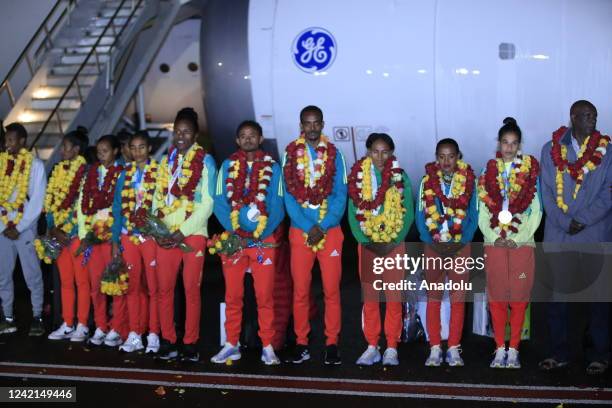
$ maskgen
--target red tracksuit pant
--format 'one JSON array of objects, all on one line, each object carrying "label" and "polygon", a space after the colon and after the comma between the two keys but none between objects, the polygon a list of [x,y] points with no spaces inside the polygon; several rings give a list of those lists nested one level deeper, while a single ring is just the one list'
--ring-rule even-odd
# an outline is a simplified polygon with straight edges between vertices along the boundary
[{"label": "red tracksuit pant", "polygon": [[508,318],[508,306],[510,310],[510,322],[511,334],[509,346],[513,348],[518,348],[520,342],[521,332],[525,314],[534,280],[535,261],[533,247],[527,246],[516,248],[502,248],[491,246],[485,246],[486,262],[487,290],[495,340],[497,347],[505,346],[505,329]]},{"label": "red tracksuit pant", "polygon": [[[60,276],[61,288],[62,315],[65,323],[71,326],[76,323],[80,323],[87,326],[91,300],[89,276],[87,268],[82,265],[83,255],[76,257],[74,255],[80,244],[79,238],[74,238],[66,248],[62,249],[59,256],[56,261]],[[74,321],[75,315],[74,311],[75,307],[75,284],[76,282],[77,322]]]},{"label": "red tracksuit pant", "polygon": [[[94,319],[96,326],[107,333],[109,326],[109,320],[107,316],[107,295],[102,293],[100,290],[101,279],[105,268],[111,261],[112,256],[111,252],[112,250],[110,242],[106,242],[101,244],[95,245],[92,248],[91,256],[87,264],[89,273],[91,296],[94,312]],[[121,333],[126,331],[125,323],[118,314],[114,313],[110,326],[116,331]]]},{"label": "red tracksuit pant", "polygon": [[[363,331],[368,345],[377,346],[379,341],[381,329],[381,318],[380,305],[379,294],[372,285],[372,274],[367,273],[364,275],[363,266],[371,264],[370,260],[364,260],[366,250],[364,250],[363,245],[359,243],[358,247],[359,265],[359,275],[362,280],[363,306],[362,310],[363,326]],[[387,343],[387,347],[396,348],[401,336],[402,324],[402,310],[401,293],[398,291],[385,291],[386,307],[384,321],[384,331]],[[380,279],[384,282],[400,282],[404,275],[403,270],[386,270],[380,275],[376,275],[375,279]],[[404,252],[404,245],[399,245],[385,257],[395,257],[396,254],[402,255]],[[368,253],[368,259],[376,255]]]},{"label": "red tracksuit pant", "polygon": [[[128,235],[122,235],[121,242],[123,249],[123,259],[129,267],[128,291],[126,295],[114,297],[114,313],[123,321],[127,321],[129,330],[141,335],[149,326],[145,319],[143,323],[143,316],[150,318],[151,332],[159,333],[159,324],[157,308],[157,302],[156,259],[156,253],[157,245],[151,238],[137,245],[130,241]],[[142,302],[147,299],[147,294],[143,292],[143,268],[146,276],[149,302]],[[123,337],[128,333],[120,333]]]},{"label": "red tracksuit pant", "polygon": [[289,240],[291,247],[291,272],[294,286],[293,299],[294,327],[297,338],[297,344],[308,345],[308,335],[310,331],[309,313],[310,309],[310,295],[312,276],[312,269],[315,259],[319,261],[323,286],[325,311],[325,327],[326,345],[337,344],[341,325],[340,283],[342,270],[341,261],[343,237],[342,229],[338,226],[331,228],[327,231],[324,249],[314,252],[306,245],[302,230],[292,227],[289,232]]},{"label": "red tracksuit pant", "polygon": [[[465,291],[461,290],[456,290],[449,293],[451,308],[449,330],[448,347],[460,346],[463,328],[465,308]],[[429,336],[429,341],[431,346],[440,345],[441,341],[441,330],[440,311],[443,292],[434,290],[427,293],[427,328]],[[469,271],[458,273],[452,269],[447,270],[434,267],[426,269],[426,279],[428,283],[444,283],[446,278],[456,283],[469,281]],[[471,256],[471,250],[469,245],[466,245],[454,256],[466,258]],[[440,258],[440,256],[427,245],[425,247],[425,254],[426,258]]]},{"label": "red tracksuit pant", "polygon": [[180,264],[183,263],[183,284],[185,289],[186,305],[186,315],[184,344],[195,344],[199,338],[201,306],[201,294],[200,290],[202,278],[206,247],[206,238],[201,235],[193,235],[185,238],[184,242],[192,248],[192,252],[183,252],[180,248],[165,249],[157,246],[157,267],[156,271],[158,287],[159,303],[159,317],[162,337],[172,343],[176,343],[177,338],[174,323],[174,292]]},{"label": "red tracksuit pant", "polygon": [[[274,321],[274,299],[273,294],[275,278],[276,258],[277,248],[246,248],[238,255],[231,257],[222,256],[225,285],[226,318],[225,327],[228,342],[235,346],[239,340],[241,330],[244,289],[244,278],[246,271],[250,267],[254,283],[258,316],[259,336],[264,346],[272,344],[275,332],[273,325]],[[273,237],[269,237],[263,242],[274,243]],[[257,260],[260,256],[261,263]]]}]

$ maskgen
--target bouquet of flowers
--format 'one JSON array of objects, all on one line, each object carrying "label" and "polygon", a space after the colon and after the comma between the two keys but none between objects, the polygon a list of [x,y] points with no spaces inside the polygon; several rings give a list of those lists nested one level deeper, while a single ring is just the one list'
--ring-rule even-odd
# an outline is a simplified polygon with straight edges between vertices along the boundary
[{"label": "bouquet of flowers", "polygon": [[40,259],[47,264],[51,264],[52,262],[58,258],[63,246],[57,239],[48,235],[44,235],[35,240],[34,243],[35,249],[39,259]]},{"label": "bouquet of flowers", "polygon": [[222,255],[231,256],[242,250],[246,245],[246,240],[243,239],[236,234],[231,234],[227,231],[222,232],[224,233],[212,235],[214,236],[206,242],[209,249],[209,254],[218,254]]},{"label": "bouquet of flowers", "polygon": [[[135,218],[134,223],[141,235],[149,236],[155,239],[162,239],[169,238],[173,235],[171,232],[162,220],[151,213],[149,212],[140,214]],[[193,248],[183,242],[182,242],[177,245],[184,252],[192,252]]]},{"label": "bouquet of flowers", "polygon": [[239,255],[242,250],[246,248],[256,248],[257,257],[257,261],[259,264],[263,263],[264,256],[263,249],[266,248],[277,248],[279,245],[275,243],[267,243],[259,240],[249,241],[246,239],[241,237],[237,234],[224,231],[223,233],[214,235],[207,242],[208,250],[210,254],[214,254],[225,255],[228,259],[226,260],[233,260],[235,263],[239,258],[239,256],[234,257],[235,255]]},{"label": "bouquet of flowers", "polygon": [[103,294],[114,296],[120,296],[126,294],[128,289],[128,272],[131,267],[126,265],[124,261],[119,257],[112,260],[106,267],[102,276],[100,289]]}]

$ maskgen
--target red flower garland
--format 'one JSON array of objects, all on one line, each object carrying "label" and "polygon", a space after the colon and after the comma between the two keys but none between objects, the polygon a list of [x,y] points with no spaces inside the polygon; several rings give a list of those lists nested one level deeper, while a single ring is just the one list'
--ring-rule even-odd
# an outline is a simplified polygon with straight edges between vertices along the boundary
[{"label": "red flower garland", "polygon": [[566,167],[572,179],[577,180],[585,164],[590,161],[596,166],[600,165],[602,158],[602,154],[597,154],[596,150],[600,143],[600,139],[604,138],[609,140],[609,137],[601,135],[599,131],[594,131],[589,140],[586,148],[582,156],[572,163],[562,157],[561,150],[561,144],[560,140],[567,131],[567,127],[562,126],[557,131],[553,133],[552,141],[551,156],[553,162],[557,169],[563,171]]},{"label": "red flower garland", "polygon": [[[513,216],[508,228],[511,232],[515,233],[519,232],[515,225],[521,224],[521,220],[516,216],[523,213],[529,206],[535,197],[537,185],[537,179],[539,172],[539,164],[535,157],[529,156],[531,161],[531,165],[528,173],[518,173],[516,177],[516,181],[521,187],[520,191],[516,194],[509,193],[509,203],[508,210]],[[485,174],[481,175],[479,179],[479,186],[483,188],[487,194],[482,199],[491,214],[490,225],[493,230],[500,224],[498,216],[502,210],[503,202],[503,198],[498,180],[499,172],[496,159],[492,159],[487,162]],[[506,232],[503,228],[500,233],[502,238],[506,238]],[[495,157],[501,158],[499,151]]]},{"label": "red flower garland", "polygon": [[[461,196],[449,198],[442,191],[440,178],[437,173],[441,171],[436,162],[427,163],[425,167],[428,178],[424,185],[423,191],[431,189],[435,195],[430,197],[425,194],[425,208],[436,205],[435,198],[439,199],[445,208],[453,210],[453,214],[456,214],[458,210],[466,211],[468,207],[474,188],[475,180],[475,176],[471,167],[468,163],[464,172],[466,180],[465,191]],[[449,233],[454,236],[462,233],[462,225],[454,222],[449,227]],[[438,223],[440,225],[449,220],[450,217],[446,211],[442,218]],[[434,230],[430,232],[432,236],[436,235],[440,231]]]},{"label": "red flower garland", "polygon": [[[300,204],[308,203],[314,205],[320,205],[331,193],[333,186],[333,182],[336,169],[334,164],[337,152],[335,145],[328,141],[327,144],[327,160],[324,165],[325,170],[321,177],[313,187],[305,186],[304,178],[299,175],[297,169],[297,154],[298,146],[297,141],[293,141],[286,147],[286,162],[283,171],[287,190],[296,200]],[[316,152],[322,154],[326,148],[317,146]]]},{"label": "red flower garland", "polygon": [[[243,207],[255,203],[261,216],[268,216],[265,200],[255,200],[260,193],[264,198],[267,194],[267,188],[270,184],[269,179],[259,180],[259,172],[272,164],[264,160],[266,155],[262,150],[257,151],[253,162],[249,179],[249,188],[245,195],[245,188],[247,176],[247,157],[244,151],[238,150],[229,157],[230,161],[239,161],[239,170],[238,175],[235,179],[229,176],[230,168],[226,180],[227,191],[233,211],[240,211]],[[235,233],[244,238],[253,238],[253,232],[249,232],[239,227]],[[263,176],[271,179],[273,173],[271,169],[264,171]],[[260,185],[265,186],[263,189]]]},{"label": "red flower garland", "polygon": [[[365,157],[355,162],[351,169],[348,179],[348,194],[357,208],[364,211],[368,210],[370,211],[375,209],[382,205],[384,201],[386,192],[392,185],[391,181],[396,173],[401,175],[402,171],[400,167],[393,169],[393,162],[397,160],[394,156],[390,156],[385,162],[381,175],[382,182],[377,191],[375,197],[371,200],[366,200],[361,197],[361,188],[356,185],[359,179],[358,173],[362,171],[362,164]],[[396,188],[402,190],[404,186],[400,180],[394,183]],[[357,217],[359,221],[364,221],[365,219],[362,220]],[[364,218],[362,214],[360,218]]]},{"label": "red flower garland", "polygon": [[[130,199],[131,198],[122,196],[122,204],[128,204],[127,207],[122,205],[122,215],[131,223],[135,225],[142,225],[143,221],[146,217],[148,212],[153,206],[153,198],[156,186],[155,179],[157,166],[153,172],[149,167],[143,177],[143,184],[149,184],[153,186],[143,195],[144,199],[139,208],[134,211],[130,211],[129,207]],[[132,180],[133,174],[127,171],[124,183],[124,188],[132,188]]]},{"label": "red flower garland", "polygon": [[[60,210],[66,210],[72,208],[75,201],[78,197],[81,182],[87,170],[87,164],[82,164],[76,172],[68,191],[68,192],[59,207]],[[64,170],[68,170],[70,167],[70,162],[66,162],[63,166],[64,166]]]},{"label": "red flower garland", "polygon": [[102,188],[98,188],[98,169],[99,163],[95,163],[88,170],[85,183],[83,189],[83,194],[81,206],[82,213],[86,215],[93,215],[99,210],[111,207],[113,202],[115,185],[118,177],[123,168],[121,165],[113,165],[109,167],[103,183]]},{"label": "red flower garland", "polygon": [[[190,164],[189,169],[191,171],[191,175],[189,179],[181,189],[178,182],[174,183],[170,192],[177,198],[185,197],[188,201],[193,202],[196,188],[201,178],[204,166],[204,159],[206,155],[205,149],[200,147],[197,150]],[[168,157],[172,156],[177,147],[172,146],[168,153]],[[176,171],[178,164],[178,160],[175,159],[173,164],[172,173]],[[168,192],[168,186],[166,185],[163,190],[163,197],[167,196]],[[185,215],[185,219],[190,218],[191,212],[187,211]]]}]

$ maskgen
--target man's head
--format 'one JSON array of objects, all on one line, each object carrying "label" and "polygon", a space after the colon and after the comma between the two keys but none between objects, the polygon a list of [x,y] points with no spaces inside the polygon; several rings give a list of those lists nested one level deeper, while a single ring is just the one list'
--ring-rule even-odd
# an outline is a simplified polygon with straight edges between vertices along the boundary
[{"label": "man's head", "polygon": [[573,130],[576,135],[585,137],[590,135],[596,130],[597,115],[597,111],[595,107],[591,102],[584,100],[579,100],[572,105],[570,111],[570,116]]},{"label": "man's head", "polygon": [[323,113],[317,106],[309,105],[302,109],[300,113],[300,127],[307,141],[316,142],[320,139],[322,130],[324,127]]},{"label": "man's head", "polygon": [[131,153],[130,145],[129,145],[132,135],[128,130],[122,130],[117,133],[117,139],[119,140],[121,147],[120,151],[121,155],[125,161],[125,162],[129,162],[133,160]]},{"label": "man's head", "polygon": [[246,120],[239,125],[236,131],[236,142],[240,150],[241,150],[247,153],[257,151],[264,140],[261,126],[257,122],[250,120]]},{"label": "man's head", "polygon": [[5,144],[6,150],[9,154],[14,155],[18,153],[20,149],[25,147],[27,138],[27,132],[25,128],[22,124],[18,123],[12,123],[6,126],[5,133]]}]

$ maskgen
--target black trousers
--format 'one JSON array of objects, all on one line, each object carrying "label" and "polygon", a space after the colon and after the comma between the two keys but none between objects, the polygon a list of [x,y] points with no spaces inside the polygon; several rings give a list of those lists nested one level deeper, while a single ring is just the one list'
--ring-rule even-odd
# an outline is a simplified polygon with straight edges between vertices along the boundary
[{"label": "black trousers", "polygon": [[[601,288],[593,284],[602,270],[604,259],[602,255],[577,252],[547,253],[548,264],[551,270],[552,286],[554,288],[553,301],[548,304],[547,315],[552,351],[552,357],[559,361],[570,361],[570,345],[568,340],[569,320],[569,308],[575,306],[574,302],[582,302],[587,303],[588,311],[588,334],[590,338],[585,351],[586,358],[589,362],[596,361],[609,361],[610,345],[610,308],[609,297],[605,295],[611,288]],[[583,293],[579,297],[575,295],[577,291]],[[575,322],[573,328],[580,322]]]}]

